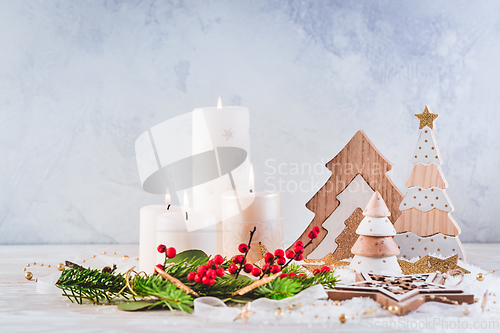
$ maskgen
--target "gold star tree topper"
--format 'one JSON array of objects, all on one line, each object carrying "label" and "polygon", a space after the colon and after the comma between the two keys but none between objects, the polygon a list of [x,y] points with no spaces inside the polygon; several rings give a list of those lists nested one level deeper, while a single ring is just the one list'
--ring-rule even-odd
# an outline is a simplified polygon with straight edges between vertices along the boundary
[{"label": "gold star tree topper", "polygon": [[420,123],[419,125],[419,129],[423,129],[426,125],[427,126],[431,129],[433,129],[433,124],[434,120],[440,115],[431,113],[428,107],[426,105],[423,112],[419,114],[415,114],[415,116],[419,119]]}]

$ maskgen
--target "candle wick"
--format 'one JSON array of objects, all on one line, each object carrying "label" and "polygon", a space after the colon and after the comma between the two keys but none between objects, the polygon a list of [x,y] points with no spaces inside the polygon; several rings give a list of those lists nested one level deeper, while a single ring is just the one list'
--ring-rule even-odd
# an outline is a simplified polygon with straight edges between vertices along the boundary
[{"label": "candle wick", "polygon": [[169,209],[171,205],[172,204],[168,204],[167,208],[165,209],[169,210]]},{"label": "candle wick", "polygon": [[187,221],[188,219],[188,212],[185,212],[186,218]]},{"label": "candle wick", "polygon": [[252,193],[253,193],[253,189],[250,189],[249,192]]}]

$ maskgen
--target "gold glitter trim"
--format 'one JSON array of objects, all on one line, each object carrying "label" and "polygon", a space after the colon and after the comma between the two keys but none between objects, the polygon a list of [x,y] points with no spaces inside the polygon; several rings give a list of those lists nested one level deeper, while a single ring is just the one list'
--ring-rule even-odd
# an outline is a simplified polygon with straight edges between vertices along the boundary
[{"label": "gold glitter trim", "polygon": [[457,265],[458,259],[458,254],[453,256],[446,259],[441,259],[428,255],[420,259],[414,263],[409,262],[404,260],[398,259],[398,262],[402,270],[403,274],[407,275],[429,273],[433,273],[438,271],[442,273],[445,273],[451,270],[461,270],[465,275],[471,272]]}]

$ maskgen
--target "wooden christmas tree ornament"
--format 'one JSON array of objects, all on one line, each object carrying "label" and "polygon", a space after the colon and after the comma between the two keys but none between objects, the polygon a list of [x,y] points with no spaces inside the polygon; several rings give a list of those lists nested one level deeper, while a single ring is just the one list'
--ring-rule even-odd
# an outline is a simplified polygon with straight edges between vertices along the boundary
[{"label": "wooden christmas tree ornament", "polygon": [[397,275],[402,273],[396,257],[400,252],[393,238],[396,232],[392,224],[387,218],[390,213],[386,205],[379,192],[375,192],[369,202],[363,214],[365,217],[361,222],[356,232],[360,235],[352,249],[352,253],[355,255],[349,267],[357,272],[372,272],[378,274],[384,274]]},{"label": "wooden christmas tree ornament", "polygon": [[339,239],[346,224],[344,223],[353,213],[358,208],[364,209],[374,191],[378,191],[387,204],[392,224],[400,215],[399,204],[403,198],[402,194],[387,175],[392,168],[392,164],[378,151],[362,130],[358,131],[349,142],[326,166],[332,173],[324,185],[309,201],[305,206],[316,214],[303,233],[298,239],[305,243],[309,241],[307,234],[309,230],[316,226],[320,227],[322,231],[309,247],[305,249],[304,258],[319,259],[330,253],[335,252],[338,244],[342,243],[342,237]]},{"label": "wooden christmas tree ornament", "polygon": [[401,257],[405,258],[424,257],[429,254],[439,254],[446,257],[458,254],[460,260],[465,260],[465,254],[461,243],[458,237],[461,231],[457,223],[451,215],[454,208],[445,190],[448,186],[440,167],[442,161],[433,131],[434,127],[433,122],[439,115],[431,113],[427,105],[423,112],[415,115],[420,121],[419,128],[421,132],[412,158],[413,168],[406,183],[408,191],[400,205],[401,214],[394,225],[398,234],[395,238],[401,250]]}]

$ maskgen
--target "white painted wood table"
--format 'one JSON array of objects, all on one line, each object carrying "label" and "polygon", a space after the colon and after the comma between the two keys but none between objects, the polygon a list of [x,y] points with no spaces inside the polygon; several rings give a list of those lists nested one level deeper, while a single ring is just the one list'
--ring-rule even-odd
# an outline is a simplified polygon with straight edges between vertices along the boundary
[{"label": "white painted wood table", "polygon": [[[102,252],[104,251],[137,256],[138,252],[138,245],[44,245],[0,246],[0,332],[129,332],[188,332],[211,331],[220,333],[237,331],[244,332],[270,331],[277,332],[308,332],[313,327],[315,332],[324,331],[358,331],[359,327],[352,325],[338,325],[328,328],[303,325],[289,325],[280,321],[279,326],[259,324],[245,324],[239,321],[229,324],[216,322],[181,313],[173,313],[166,311],[124,312],[113,306],[79,305],[73,304],[63,296],[40,294],[36,292],[36,283],[25,280],[23,269],[27,263],[37,262],[54,265],[67,259],[72,260],[78,255],[88,251]],[[500,244],[464,244],[469,263],[491,270],[500,267],[500,259],[496,254],[500,249]]]}]

